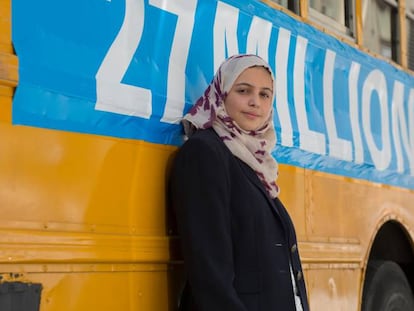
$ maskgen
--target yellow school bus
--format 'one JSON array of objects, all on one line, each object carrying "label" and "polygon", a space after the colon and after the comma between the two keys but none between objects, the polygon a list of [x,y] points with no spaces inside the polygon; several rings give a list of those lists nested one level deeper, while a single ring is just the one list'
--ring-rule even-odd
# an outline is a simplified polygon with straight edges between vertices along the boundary
[{"label": "yellow school bus", "polygon": [[275,127],[278,141],[273,154],[280,164],[281,197],[293,218],[297,231],[311,311],[408,311],[414,308],[414,66],[414,2],[409,0],[276,0],[102,0],[42,1],[0,0],[0,310],[56,311],[87,310],[176,310],[185,277],[177,236],[166,195],[168,169],[175,152],[182,142],[180,119],[210,81],[219,64],[228,56],[239,53],[256,53],[268,61],[276,75]]}]

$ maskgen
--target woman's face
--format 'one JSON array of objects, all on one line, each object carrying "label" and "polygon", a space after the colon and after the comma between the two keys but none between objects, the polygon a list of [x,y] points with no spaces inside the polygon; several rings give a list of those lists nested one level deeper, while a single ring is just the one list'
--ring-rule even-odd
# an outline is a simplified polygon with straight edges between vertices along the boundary
[{"label": "woman's face", "polygon": [[242,72],[235,81],[224,102],[227,113],[243,130],[250,131],[256,130],[262,127],[267,120],[272,107],[273,91],[273,82],[270,74],[266,68],[262,67],[250,67]]}]

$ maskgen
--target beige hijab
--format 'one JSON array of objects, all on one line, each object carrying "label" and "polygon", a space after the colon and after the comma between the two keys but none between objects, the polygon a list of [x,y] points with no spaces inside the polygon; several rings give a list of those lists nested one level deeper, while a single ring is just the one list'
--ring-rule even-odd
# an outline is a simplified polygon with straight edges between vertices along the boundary
[{"label": "beige hijab", "polygon": [[191,136],[195,129],[202,129],[213,128],[221,138],[225,144],[233,154],[252,168],[255,172],[271,197],[276,198],[279,194],[279,188],[276,183],[278,175],[278,165],[275,159],[271,156],[271,152],[276,142],[276,138],[273,121],[273,107],[268,119],[260,129],[252,131],[243,130],[239,126],[227,113],[224,105],[224,101],[228,93],[231,89],[235,81],[242,72],[248,68],[256,66],[261,66],[267,69],[271,76],[273,81],[275,81],[273,73],[269,65],[261,58],[255,55],[234,55],[223,62],[220,66],[212,81],[203,94],[196,103],[184,117],[182,122],[184,126],[184,130],[187,137]]}]

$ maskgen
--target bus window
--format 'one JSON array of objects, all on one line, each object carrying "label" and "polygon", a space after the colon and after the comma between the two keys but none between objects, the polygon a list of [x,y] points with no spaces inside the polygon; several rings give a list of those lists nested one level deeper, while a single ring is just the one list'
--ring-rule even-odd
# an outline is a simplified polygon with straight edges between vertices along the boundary
[{"label": "bus window", "polygon": [[270,1],[278,4],[284,7],[297,14],[299,14],[299,1],[295,0],[272,0]]},{"label": "bus window", "polygon": [[353,31],[354,27],[353,16],[354,0],[339,0],[335,1],[325,0],[309,0],[309,10],[310,16],[325,27],[329,27],[332,30],[341,35],[345,35],[353,37]]},{"label": "bus window", "polygon": [[398,20],[398,5],[396,0],[363,0],[362,5],[363,41],[365,47],[374,52],[384,56],[397,62],[400,62],[399,33]]},{"label": "bus window", "polygon": [[414,2],[410,2],[410,3],[406,2],[407,8],[407,55],[408,59],[407,63],[409,69],[414,70]]},{"label": "bus window", "polygon": [[339,0],[334,2],[330,2],[325,0],[310,0],[309,2],[309,6],[313,9],[314,9],[323,14],[329,17],[343,25],[345,24],[344,7],[345,0]]}]

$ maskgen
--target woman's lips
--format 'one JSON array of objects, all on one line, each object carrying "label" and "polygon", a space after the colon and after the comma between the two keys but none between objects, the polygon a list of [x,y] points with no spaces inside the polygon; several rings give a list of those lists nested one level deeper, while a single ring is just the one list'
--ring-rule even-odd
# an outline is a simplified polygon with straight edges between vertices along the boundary
[{"label": "woman's lips", "polygon": [[254,119],[259,117],[261,116],[256,113],[250,112],[243,112],[244,115],[249,118]]}]

